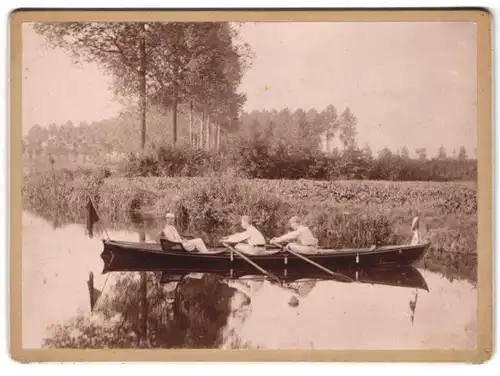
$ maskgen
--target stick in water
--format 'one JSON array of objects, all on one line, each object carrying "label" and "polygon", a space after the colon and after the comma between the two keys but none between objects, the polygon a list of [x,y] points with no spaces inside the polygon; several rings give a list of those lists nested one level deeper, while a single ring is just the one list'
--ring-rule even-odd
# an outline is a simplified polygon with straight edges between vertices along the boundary
[{"label": "stick in water", "polygon": [[226,243],[222,243],[225,247],[230,249],[240,256],[240,257],[253,266],[264,274],[268,276],[278,282],[281,283],[280,279],[278,277],[271,273],[267,271],[251,260],[242,253],[235,248]]}]

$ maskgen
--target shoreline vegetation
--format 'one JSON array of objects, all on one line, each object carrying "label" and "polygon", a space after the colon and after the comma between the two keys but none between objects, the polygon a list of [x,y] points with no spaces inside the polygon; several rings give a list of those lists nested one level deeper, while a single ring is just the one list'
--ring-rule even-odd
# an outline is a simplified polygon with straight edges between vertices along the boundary
[{"label": "shoreline vegetation", "polygon": [[221,236],[238,229],[238,217],[244,213],[252,216],[268,240],[284,231],[288,217],[300,214],[312,228],[324,248],[362,247],[374,244],[407,244],[411,238],[411,220],[416,215],[420,216],[423,239],[432,243],[421,265],[431,270],[439,271],[448,276],[476,281],[477,255],[477,207],[475,182],[411,182],[359,180],[323,181],[319,180],[247,179],[239,177],[233,173],[215,174],[205,177],[128,177],[102,169],[67,169],[41,172],[25,175],[22,191],[23,197],[23,208],[50,221],[56,227],[69,223],[84,223],[87,195],[92,197],[107,228],[149,230],[160,225],[165,212],[174,210],[178,216],[178,225],[183,232],[203,237],[208,244],[215,244]]}]

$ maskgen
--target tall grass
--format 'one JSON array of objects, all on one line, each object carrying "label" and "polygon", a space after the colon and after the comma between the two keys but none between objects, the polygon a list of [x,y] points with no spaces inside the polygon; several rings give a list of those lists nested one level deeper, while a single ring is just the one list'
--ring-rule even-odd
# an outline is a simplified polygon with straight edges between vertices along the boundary
[{"label": "tall grass", "polygon": [[53,171],[36,173],[25,177],[22,186],[22,199],[23,209],[27,210],[44,217],[56,218],[62,221],[82,221],[85,217],[85,206],[89,196],[93,198],[94,202],[98,203],[100,195],[100,189],[105,180],[111,175],[108,169],[96,169],[98,170],[85,169],[67,170],[66,169]]}]

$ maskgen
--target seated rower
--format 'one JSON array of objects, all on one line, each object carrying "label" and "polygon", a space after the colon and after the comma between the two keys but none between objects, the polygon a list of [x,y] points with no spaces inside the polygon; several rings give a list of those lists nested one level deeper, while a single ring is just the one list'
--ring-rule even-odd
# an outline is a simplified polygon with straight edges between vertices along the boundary
[{"label": "seated rower", "polygon": [[265,243],[265,239],[261,232],[252,225],[252,221],[250,217],[245,215],[241,217],[241,226],[245,231],[228,236],[221,239],[221,243],[236,243],[235,248],[240,251],[247,254],[260,254],[266,252]]},{"label": "seated rower", "polygon": [[289,220],[289,224],[293,231],[287,233],[283,236],[271,239],[270,243],[282,243],[286,242],[290,243],[286,246],[291,250],[300,253],[318,253],[317,245],[318,247],[318,241],[307,226],[303,225],[300,218],[298,216],[294,216]]},{"label": "seated rower", "polygon": [[204,253],[209,253],[209,251],[201,238],[191,239],[186,239],[181,237],[178,232],[174,225],[175,221],[175,217],[173,213],[167,213],[166,217],[166,224],[162,232],[163,237],[171,242],[178,243],[182,244],[183,248],[187,251],[191,252],[196,251]]}]

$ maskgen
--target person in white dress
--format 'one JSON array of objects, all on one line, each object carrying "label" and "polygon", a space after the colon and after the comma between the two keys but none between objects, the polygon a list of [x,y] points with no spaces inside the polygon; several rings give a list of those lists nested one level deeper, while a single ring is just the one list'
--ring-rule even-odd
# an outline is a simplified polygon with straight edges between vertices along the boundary
[{"label": "person in white dress", "polygon": [[186,239],[181,237],[174,225],[175,223],[175,215],[172,213],[167,213],[166,218],[166,224],[163,230],[162,234],[164,238],[172,242],[176,243],[180,243],[186,251],[193,252],[210,253],[206,246],[204,242],[201,238],[190,239]]},{"label": "person in white dress", "polygon": [[223,243],[230,243],[235,244],[235,248],[240,251],[247,254],[261,254],[266,251],[265,244],[265,239],[261,232],[254,226],[252,224],[252,219],[246,215],[241,217],[241,225],[244,231],[222,238],[221,241]]},{"label": "person in white dress", "polygon": [[311,231],[307,226],[303,225],[301,220],[299,216],[294,216],[289,220],[289,224],[292,229],[292,231],[285,234],[280,237],[277,237],[270,240],[270,243],[278,244],[281,243],[288,243],[287,247],[291,250],[300,253],[318,253],[318,241]]}]

